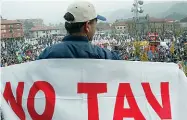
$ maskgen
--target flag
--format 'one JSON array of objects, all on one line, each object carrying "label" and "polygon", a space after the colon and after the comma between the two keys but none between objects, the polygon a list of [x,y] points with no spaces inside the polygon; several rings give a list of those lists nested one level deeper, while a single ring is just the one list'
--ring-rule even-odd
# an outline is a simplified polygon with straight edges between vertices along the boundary
[{"label": "flag", "polygon": [[172,42],[172,44],[170,48],[170,52],[173,54],[174,54],[175,48],[174,42]]}]

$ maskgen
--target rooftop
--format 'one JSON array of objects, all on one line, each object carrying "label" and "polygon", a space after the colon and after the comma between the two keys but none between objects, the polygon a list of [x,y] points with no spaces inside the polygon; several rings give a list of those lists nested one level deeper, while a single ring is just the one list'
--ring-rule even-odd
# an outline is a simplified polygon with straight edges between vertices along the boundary
[{"label": "rooftop", "polygon": [[127,23],[123,21],[119,21],[121,22],[116,22],[112,25],[117,26],[125,26]]},{"label": "rooftop", "polygon": [[21,22],[19,22],[16,20],[1,20],[1,24],[3,25],[12,24],[21,24]]},{"label": "rooftop", "polygon": [[176,20],[170,19],[158,18],[150,17],[149,21],[152,22],[174,22]]},{"label": "rooftop", "polygon": [[[149,20],[149,22],[158,22],[159,23],[160,22],[164,22],[168,23],[171,22],[175,22],[175,20],[171,19],[160,18],[150,17],[149,18],[149,19],[147,19],[144,17],[140,17],[139,21],[140,23],[143,22],[148,22],[148,21]],[[133,19],[130,19],[126,20],[126,23],[132,23],[135,21]]]},{"label": "rooftop", "polygon": [[36,27],[32,27],[31,30],[32,31],[41,31],[54,30],[60,30],[58,28],[49,26],[34,26]]}]

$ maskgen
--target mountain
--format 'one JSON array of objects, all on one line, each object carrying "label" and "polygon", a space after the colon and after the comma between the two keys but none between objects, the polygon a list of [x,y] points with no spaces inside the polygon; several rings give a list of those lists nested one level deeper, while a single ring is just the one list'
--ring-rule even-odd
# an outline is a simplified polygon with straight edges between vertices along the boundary
[{"label": "mountain", "polygon": [[163,17],[166,18],[174,19],[175,20],[179,20],[185,17],[186,17],[187,13],[187,2],[180,2],[182,3],[177,3],[170,8],[165,12],[163,13]]},{"label": "mountain", "polygon": [[[149,14],[149,16],[157,18],[169,18],[177,20],[184,18],[187,14],[187,2],[181,2],[175,1],[169,2],[165,2],[161,1],[163,2],[154,2],[148,3],[144,5],[143,6],[144,13],[139,16],[146,16],[144,15]],[[131,9],[119,9],[115,11],[105,12],[102,14],[107,18],[108,22],[113,22],[117,19],[125,19],[132,18],[133,16],[133,12],[132,14]]]},{"label": "mountain", "polygon": [[169,9],[178,2],[155,2],[153,3],[149,3],[144,5],[143,7],[144,11],[143,15],[146,16],[144,15],[149,14],[151,16],[159,18],[163,17],[163,12],[167,11]]},{"label": "mountain", "polygon": [[168,14],[175,13],[180,14],[187,15],[187,2],[179,2],[181,3],[177,3],[170,7],[167,11],[163,13],[164,15],[162,16],[166,15],[170,15]]},{"label": "mountain", "polygon": [[109,22],[114,22],[118,19],[130,18],[134,15],[130,12],[130,9],[119,9],[117,10],[108,12],[104,12],[100,14],[103,15],[107,18],[108,23]]},{"label": "mountain", "polygon": [[184,19],[183,18],[187,16],[184,14],[182,14],[174,12],[174,13],[171,14],[163,18],[169,19],[178,20]]}]

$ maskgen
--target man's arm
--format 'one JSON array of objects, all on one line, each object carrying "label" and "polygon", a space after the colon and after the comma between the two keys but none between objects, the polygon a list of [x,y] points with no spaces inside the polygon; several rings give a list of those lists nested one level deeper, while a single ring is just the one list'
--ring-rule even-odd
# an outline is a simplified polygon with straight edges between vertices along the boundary
[{"label": "man's arm", "polygon": [[37,60],[42,59],[46,59],[47,58],[49,53],[50,47],[47,48],[43,51],[42,52],[37,58]]},{"label": "man's arm", "polygon": [[111,52],[113,60],[122,60],[121,56],[119,55],[121,54],[116,53],[118,52],[112,51]]},{"label": "man's arm", "polygon": [[118,60],[122,60],[122,59],[118,53],[117,52],[108,50],[109,49],[100,48],[105,55],[105,59]]}]

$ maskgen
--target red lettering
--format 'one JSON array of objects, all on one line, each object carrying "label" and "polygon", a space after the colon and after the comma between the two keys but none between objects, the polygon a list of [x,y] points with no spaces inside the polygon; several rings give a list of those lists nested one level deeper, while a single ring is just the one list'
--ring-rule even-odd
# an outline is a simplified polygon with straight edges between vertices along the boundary
[{"label": "red lettering", "polygon": [[[138,106],[135,99],[129,83],[122,83],[120,84],[119,85],[118,94],[117,94],[115,107],[113,120],[123,120],[123,118],[134,118],[136,120],[145,120],[145,119]],[[126,96],[128,103],[130,108],[124,108],[124,97]]]},{"label": "red lettering", "polygon": [[[28,97],[27,108],[28,106],[28,111],[30,115],[33,120],[52,120],[53,115],[55,106],[55,92],[53,88],[48,82],[42,81],[38,81],[34,83],[30,90]],[[42,115],[39,115],[36,111],[34,107],[34,105],[35,99],[34,99],[36,94],[39,90],[43,91],[45,95],[46,100],[46,104],[45,109]]]},{"label": "red lettering", "polygon": [[[38,81],[34,83],[29,92],[27,104],[28,111],[30,115],[33,120],[51,120],[53,116],[55,107],[56,97],[54,88],[47,82],[43,81]],[[120,83],[119,86],[118,92],[116,97],[116,101],[113,120],[123,120],[123,118],[133,118],[136,120],[145,120],[145,119],[138,106],[129,83]],[[142,86],[146,97],[148,102],[161,119],[172,119],[171,110],[170,100],[169,89],[169,82],[162,82],[161,85],[161,93],[162,105],[158,102],[155,96],[154,96],[149,83],[142,83]],[[77,89],[78,93],[83,93],[87,94],[88,108],[88,120],[99,120],[99,116],[98,103],[97,95],[102,93],[106,93],[107,91],[107,83],[78,83],[78,85]],[[24,87],[24,82],[19,82],[16,91],[16,97],[14,97],[11,86],[11,82],[7,82],[5,86],[4,92],[3,95],[5,99],[10,105],[15,113],[20,119],[21,120],[26,120],[26,117],[24,111],[22,107],[22,99]],[[34,106],[35,104],[35,97],[39,90],[44,91],[46,103],[44,111],[41,115],[37,113]],[[129,105],[129,108],[124,108],[124,98],[125,96]]]},{"label": "red lettering", "polygon": [[9,103],[12,108],[12,109],[15,113],[20,119],[20,120],[24,120],[26,119],[24,111],[22,107],[22,99],[24,87],[24,82],[20,82],[19,81],[18,86],[16,90],[16,100],[12,92],[11,86],[10,82],[6,82],[5,89],[3,95],[5,99],[7,102],[8,103],[9,101]]},{"label": "red lettering", "polygon": [[87,95],[88,97],[87,96],[88,104],[88,120],[99,120],[98,102],[97,95],[98,94],[102,93],[106,93],[107,91],[107,84],[105,83],[78,83],[78,93],[85,93],[89,95]]},{"label": "red lettering", "polygon": [[169,91],[169,83],[167,82],[162,82],[161,85],[161,93],[162,103],[162,107],[156,99],[151,90],[150,85],[149,83],[142,83],[142,86],[144,90],[145,94],[146,97],[148,101],[151,106],[161,119],[172,119],[171,114],[170,98]]}]

